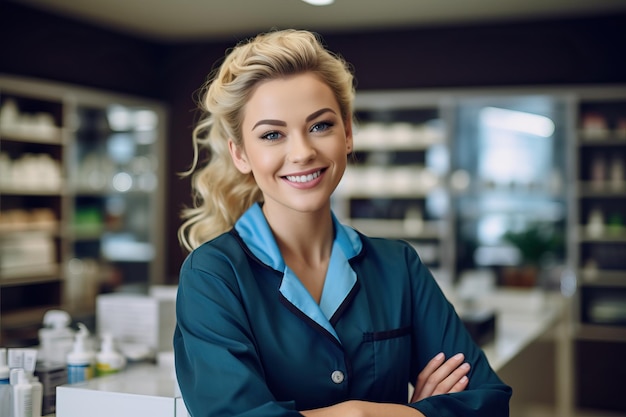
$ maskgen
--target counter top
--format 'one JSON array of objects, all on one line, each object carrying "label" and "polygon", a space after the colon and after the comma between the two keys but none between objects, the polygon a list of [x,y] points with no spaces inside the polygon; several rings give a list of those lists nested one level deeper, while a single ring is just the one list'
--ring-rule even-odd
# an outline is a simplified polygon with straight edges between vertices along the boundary
[{"label": "counter top", "polygon": [[566,300],[560,294],[535,291],[513,290],[503,290],[495,293],[485,301],[485,305],[491,306],[496,312],[496,326],[495,339],[482,347],[492,367],[496,372],[503,367],[520,352],[530,344],[554,328],[560,322],[567,304]]},{"label": "counter top", "polygon": [[[87,415],[91,417],[136,417],[140,415],[148,415],[152,417],[179,417],[188,415],[178,392],[173,370],[171,364],[166,366],[146,365],[135,365],[121,373],[71,385],[65,385],[57,388],[57,417],[83,417]],[[496,329],[494,341],[482,347],[492,367],[497,371],[505,365],[527,346],[540,337],[559,322],[566,302],[561,295],[531,290],[497,290],[480,300],[480,308],[490,308],[496,312]]]}]

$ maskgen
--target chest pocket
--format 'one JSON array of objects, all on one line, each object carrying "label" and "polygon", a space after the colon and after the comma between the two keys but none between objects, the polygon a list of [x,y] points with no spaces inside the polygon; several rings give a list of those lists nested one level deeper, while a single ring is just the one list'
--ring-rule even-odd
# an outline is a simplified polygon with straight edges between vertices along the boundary
[{"label": "chest pocket", "polygon": [[371,352],[373,364],[373,389],[370,393],[382,401],[406,401],[407,395],[407,385],[411,360],[411,326],[379,332],[368,332],[363,334],[364,346]]}]

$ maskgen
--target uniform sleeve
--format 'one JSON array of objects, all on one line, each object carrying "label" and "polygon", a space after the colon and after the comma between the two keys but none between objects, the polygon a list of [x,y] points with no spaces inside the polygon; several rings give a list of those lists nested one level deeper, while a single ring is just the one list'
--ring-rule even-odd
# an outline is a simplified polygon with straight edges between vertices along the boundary
[{"label": "uniform sleeve", "polygon": [[[294,408],[294,402],[277,402],[265,383],[263,370],[254,345],[251,331],[236,283],[232,276],[232,268],[218,266],[227,262],[211,262],[204,259],[194,266],[194,253],[187,258],[181,269],[176,308],[177,324],[174,335],[174,349],[177,380],[185,403],[190,415],[194,417],[253,417],[257,416],[272,417],[302,416]],[[209,272],[206,264],[212,264]]]},{"label": "uniform sleeve", "polygon": [[412,284],[414,299],[414,330],[413,339],[418,352],[411,373],[416,376],[431,358],[442,350],[448,358],[461,351],[465,356],[465,361],[471,365],[468,387],[463,392],[433,396],[409,405],[429,417],[503,417],[509,416],[509,402],[512,392],[511,388],[502,382],[493,370],[483,352],[472,339],[452,305],[447,300],[427,267],[423,265],[413,250],[408,248],[409,270],[414,271]]}]

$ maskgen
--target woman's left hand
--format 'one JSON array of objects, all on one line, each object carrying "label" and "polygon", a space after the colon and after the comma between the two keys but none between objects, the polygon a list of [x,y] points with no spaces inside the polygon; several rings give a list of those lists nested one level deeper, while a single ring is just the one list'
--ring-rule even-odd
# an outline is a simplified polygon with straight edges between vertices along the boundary
[{"label": "woman's left hand", "polygon": [[438,353],[426,366],[419,374],[415,385],[415,389],[410,402],[415,402],[434,395],[458,392],[463,391],[467,386],[469,382],[467,375],[471,366],[467,363],[463,363],[464,356],[461,352],[444,362],[445,356],[443,353]]}]

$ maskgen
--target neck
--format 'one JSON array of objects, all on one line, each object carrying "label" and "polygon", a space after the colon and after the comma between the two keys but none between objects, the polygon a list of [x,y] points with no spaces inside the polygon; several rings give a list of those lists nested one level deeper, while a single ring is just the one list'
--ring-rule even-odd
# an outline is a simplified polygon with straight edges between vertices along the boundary
[{"label": "neck", "polygon": [[264,213],[282,254],[288,264],[295,261],[311,267],[327,261],[330,257],[334,237],[334,233],[331,212],[329,207],[323,210],[309,213],[292,212],[288,213],[277,213],[269,212],[264,209]]}]

